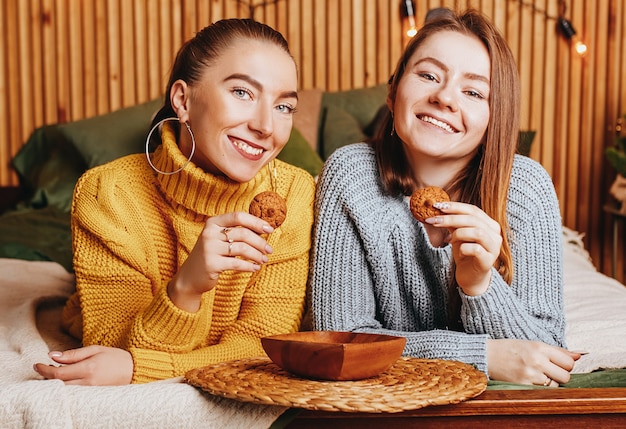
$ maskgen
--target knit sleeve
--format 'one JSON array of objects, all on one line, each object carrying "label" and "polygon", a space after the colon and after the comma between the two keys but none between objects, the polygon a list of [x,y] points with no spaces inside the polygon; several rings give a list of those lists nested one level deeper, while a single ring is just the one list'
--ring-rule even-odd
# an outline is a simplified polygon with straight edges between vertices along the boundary
[{"label": "knit sleeve", "polygon": [[[169,336],[178,340],[171,347],[178,349],[190,349],[198,344],[198,338],[207,332],[206,321],[210,309],[193,314],[181,311],[173,306],[160,306],[163,297],[157,293],[174,273],[170,268],[170,276],[163,277],[159,260],[160,245],[157,239],[165,237],[161,232],[150,228],[153,223],[146,215],[139,201],[155,201],[141,194],[142,187],[135,187],[124,179],[134,180],[118,170],[106,166],[88,172],[79,179],[75,191],[72,209],[72,228],[74,252],[74,266],[83,319],[83,345],[97,344],[107,346],[125,348],[132,342],[132,329],[138,319],[146,320],[151,317],[160,321],[160,328],[165,330],[163,337]],[[177,329],[188,334],[178,336],[171,333],[171,329]],[[154,308],[161,308],[159,313]]]},{"label": "knit sleeve", "polygon": [[551,179],[545,170],[536,162],[526,157],[516,156],[509,192],[507,212],[510,229],[509,238],[514,266],[514,277],[511,285],[506,284],[496,270],[492,269],[492,279],[488,291],[481,296],[469,297],[460,292],[462,299],[462,320],[466,331],[473,333],[487,333],[493,338],[511,338],[535,340],[558,346],[565,346],[565,326],[563,294],[562,227],[559,205]]}]

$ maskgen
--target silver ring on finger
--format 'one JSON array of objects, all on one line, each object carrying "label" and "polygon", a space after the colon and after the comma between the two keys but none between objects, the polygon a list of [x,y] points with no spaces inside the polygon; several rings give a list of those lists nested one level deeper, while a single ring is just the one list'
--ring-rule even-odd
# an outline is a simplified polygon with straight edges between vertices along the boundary
[{"label": "silver ring on finger", "polygon": [[233,242],[229,240],[228,249],[228,256],[231,257],[232,257],[232,250]]},{"label": "silver ring on finger", "polygon": [[547,387],[548,386],[552,383],[553,380],[549,377],[548,377],[546,381],[543,384],[543,386]]},{"label": "silver ring on finger", "polygon": [[[232,228],[226,227],[221,230],[221,232],[225,235],[226,241],[230,244],[234,243],[233,242],[233,240],[228,236],[228,232],[230,232]],[[230,250],[230,245],[229,247],[229,252]]]}]

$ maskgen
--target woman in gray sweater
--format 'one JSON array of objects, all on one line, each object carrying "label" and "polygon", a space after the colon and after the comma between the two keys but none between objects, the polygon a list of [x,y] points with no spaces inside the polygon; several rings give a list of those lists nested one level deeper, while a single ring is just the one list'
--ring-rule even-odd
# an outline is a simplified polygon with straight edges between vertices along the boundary
[{"label": "woman in gray sweater", "polygon": [[[515,61],[503,38],[488,20],[473,10],[460,15],[451,13],[426,24],[407,46],[390,81],[388,99],[389,113],[371,143],[357,143],[338,150],[329,158],[320,177],[317,190],[313,256],[310,280],[310,301],[313,329],[384,333],[407,337],[404,355],[425,358],[452,359],[475,365],[492,379],[553,387],[568,381],[575,361],[581,354],[565,350],[564,331],[561,219],[558,201],[549,175],[535,160],[515,154],[519,124],[519,82]],[[412,216],[408,201],[414,190],[433,185],[445,189],[453,202],[436,204],[442,213],[421,223]]]}]

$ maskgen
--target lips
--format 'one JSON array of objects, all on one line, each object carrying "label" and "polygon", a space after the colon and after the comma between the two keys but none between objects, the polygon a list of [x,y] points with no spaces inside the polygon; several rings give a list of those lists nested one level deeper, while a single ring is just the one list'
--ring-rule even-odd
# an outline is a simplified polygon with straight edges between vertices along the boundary
[{"label": "lips", "polygon": [[434,118],[430,116],[424,115],[417,115],[418,119],[436,126],[447,132],[454,133],[458,132],[458,130],[457,130],[449,124],[440,120]]},{"label": "lips", "polygon": [[264,151],[264,148],[254,147],[241,140],[231,138],[231,140],[236,147],[241,151],[251,156],[257,157],[261,155]]}]

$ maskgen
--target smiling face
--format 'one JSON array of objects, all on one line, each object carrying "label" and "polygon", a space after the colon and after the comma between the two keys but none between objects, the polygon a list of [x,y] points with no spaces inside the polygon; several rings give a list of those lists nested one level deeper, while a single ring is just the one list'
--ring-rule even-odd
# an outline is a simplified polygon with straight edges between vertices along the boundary
[{"label": "smiling face", "polygon": [[[277,156],[287,142],[291,133],[293,113],[297,103],[297,77],[295,63],[288,53],[273,43],[250,39],[240,39],[226,48],[212,64],[204,69],[203,77],[192,87],[181,80],[175,82],[170,93],[171,103],[181,122],[188,122],[193,132],[196,143],[196,150],[192,160],[200,168],[217,175],[224,175],[237,182],[248,182],[259,172],[261,168]],[[184,130],[180,135],[179,143],[182,151],[187,155],[191,152],[191,138]]]},{"label": "smiling face", "polygon": [[442,186],[471,160],[484,137],[489,122],[490,68],[489,52],[477,37],[453,31],[440,31],[427,38],[416,50],[407,62],[406,69],[398,84],[395,101],[390,107],[393,111],[395,131],[404,144],[404,151],[416,174],[424,174],[430,165],[440,170],[445,164],[445,177],[431,179],[417,178],[418,183]]}]

